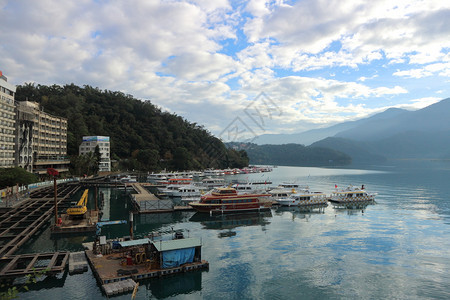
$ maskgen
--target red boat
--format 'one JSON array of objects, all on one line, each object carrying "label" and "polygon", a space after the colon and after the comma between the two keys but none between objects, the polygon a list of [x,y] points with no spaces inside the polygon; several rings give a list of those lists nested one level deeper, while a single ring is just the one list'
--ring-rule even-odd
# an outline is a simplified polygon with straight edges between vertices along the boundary
[{"label": "red boat", "polygon": [[220,213],[258,211],[269,210],[272,204],[270,201],[264,201],[263,199],[270,196],[269,194],[238,194],[235,188],[227,187],[225,188],[218,188],[213,190],[210,194],[202,196],[199,202],[192,202],[188,204],[200,212],[207,212],[212,213],[216,212]]}]

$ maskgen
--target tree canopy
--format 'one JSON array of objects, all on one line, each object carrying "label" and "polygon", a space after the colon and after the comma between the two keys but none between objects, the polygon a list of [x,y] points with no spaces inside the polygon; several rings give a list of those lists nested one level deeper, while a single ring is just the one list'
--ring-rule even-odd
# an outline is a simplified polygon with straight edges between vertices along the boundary
[{"label": "tree canopy", "polygon": [[13,168],[0,168],[0,189],[7,187],[14,186],[17,184],[22,185],[27,185],[39,181],[36,175],[29,172],[24,169],[19,167]]}]

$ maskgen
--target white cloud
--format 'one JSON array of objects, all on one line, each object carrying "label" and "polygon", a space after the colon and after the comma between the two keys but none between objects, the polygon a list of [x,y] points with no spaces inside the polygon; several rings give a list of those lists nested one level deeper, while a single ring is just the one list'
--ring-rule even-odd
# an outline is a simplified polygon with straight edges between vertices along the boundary
[{"label": "white cloud", "polygon": [[248,1],[246,6],[245,9],[253,15],[259,17],[266,15],[270,13],[270,11],[267,6],[269,1],[263,0],[252,0]]},{"label": "white cloud", "polygon": [[363,76],[359,78],[358,77],[358,81],[364,82],[364,81],[376,78],[379,76],[376,74],[370,77],[367,77]]},{"label": "white cloud", "polygon": [[430,76],[433,74],[423,69],[409,69],[411,70],[397,71],[392,74],[395,76],[400,76],[414,78],[420,78]]},{"label": "white cloud", "polygon": [[[320,68],[331,66],[348,66],[355,67],[359,64],[366,64],[383,58],[383,54],[390,60],[401,62],[405,57],[409,57],[411,63],[427,63],[439,60],[450,45],[448,38],[450,31],[450,5],[440,1],[404,1],[400,4],[389,1],[339,1],[335,2],[315,0],[305,0],[297,3],[292,6],[276,6],[270,14],[255,14],[254,18],[246,23],[245,29],[250,41],[255,43],[259,41],[266,43],[268,39],[275,41],[270,50],[279,66],[292,67],[295,71]],[[337,42],[341,43],[341,47],[331,51],[327,50],[332,44]]]},{"label": "white cloud", "polygon": [[443,99],[442,98],[432,97],[424,97],[426,98],[414,99],[410,100],[410,102],[404,104],[396,105],[393,107],[401,108],[409,110],[418,110],[438,102]]},{"label": "white cloud", "polygon": [[203,52],[198,52],[196,53],[182,54],[171,59],[167,62],[167,66],[161,69],[163,72],[175,75],[176,78],[180,80],[195,81],[204,81],[202,80],[210,81],[217,80],[225,75],[235,71],[237,66],[233,59],[228,56],[221,54],[211,54]]},{"label": "white cloud", "polygon": [[[382,87],[372,88],[358,83],[318,78],[313,78],[294,76],[280,78],[271,78],[263,80],[249,80],[250,84],[246,87],[247,95],[256,95],[261,92],[263,92],[270,96],[283,112],[282,116],[273,118],[281,124],[286,123],[299,123],[303,122],[316,123],[324,123],[336,121],[336,119],[343,120],[357,116],[365,116],[373,111],[366,108],[364,104],[353,104],[352,101],[360,101],[372,97],[380,98],[380,97],[403,94],[408,92],[403,88],[396,86],[391,88],[387,87]],[[339,104],[337,99],[348,99],[345,104]]]},{"label": "white cloud", "polygon": [[[115,1],[30,1],[0,1],[0,67],[13,83],[36,82],[42,84],[86,84],[112,90],[119,90],[142,99],[148,99],[167,110],[181,113],[193,121],[204,124],[211,128],[222,128],[238,114],[262,91],[277,101],[284,112],[282,117],[274,117],[267,130],[276,131],[280,126],[298,128],[311,124],[334,123],[363,116],[391,106],[402,105],[416,107],[437,100],[428,96],[439,91],[443,95],[449,93],[446,82],[432,79],[442,77],[450,77],[450,3],[439,0],[407,0],[396,3],[385,0],[374,1],[350,0],[335,1],[321,0],[304,0],[296,2],[277,0],[254,0],[244,3],[240,2],[196,0],[164,1],[131,0],[127,2]],[[427,79],[433,80],[434,86],[413,96],[421,101],[412,102],[408,97],[408,91],[421,85],[429,87]]]},{"label": "white cloud", "polygon": [[401,71],[394,72],[393,75],[403,77],[417,78],[428,77],[436,74],[443,77],[450,77],[450,63],[433,63],[435,64],[430,64],[423,67],[424,68],[416,69],[412,69]]}]

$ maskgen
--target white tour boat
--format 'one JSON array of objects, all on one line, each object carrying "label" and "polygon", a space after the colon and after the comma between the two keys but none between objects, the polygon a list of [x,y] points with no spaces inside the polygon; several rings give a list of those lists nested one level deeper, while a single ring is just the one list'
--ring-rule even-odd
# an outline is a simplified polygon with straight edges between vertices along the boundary
[{"label": "white tour boat", "polygon": [[147,181],[149,182],[164,181],[168,179],[166,175],[168,175],[165,173],[152,173],[147,176]]},{"label": "white tour boat", "polygon": [[225,179],[223,178],[213,178],[207,177],[209,178],[205,178],[201,181],[201,185],[207,189],[212,189],[218,187],[222,187],[226,185]]},{"label": "white tour boat", "polygon": [[192,185],[188,185],[180,187],[172,193],[172,196],[175,197],[197,197],[199,198],[201,196],[202,192],[199,188],[199,187]]},{"label": "white tour boat", "polygon": [[256,193],[263,194],[267,193],[267,189],[265,186],[258,183],[247,182],[245,183],[236,183],[231,186],[233,188],[239,193],[237,194],[251,194]]},{"label": "white tour boat", "polygon": [[327,204],[328,197],[324,193],[320,192],[312,192],[307,189],[302,189],[295,191],[289,195],[284,197],[275,198],[275,200],[279,205],[284,206],[299,206],[316,205],[320,205]]},{"label": "white tour boat", "polygon": [[337,204],[357,202],[365,202],[374,201],[377,193],[368,193],[365,189],[363,184],[361,188],[352,186],[351,185],[345,189],[341,190],[337,190],[330,195],[329,201]]}]

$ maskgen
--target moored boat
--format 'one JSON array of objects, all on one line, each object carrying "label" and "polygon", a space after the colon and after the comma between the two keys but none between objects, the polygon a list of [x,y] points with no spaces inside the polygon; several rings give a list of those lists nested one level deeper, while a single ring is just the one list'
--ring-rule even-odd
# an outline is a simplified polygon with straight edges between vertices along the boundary
[{"label": "moored boat", "polygon": [[147,181],[149,182],[166,181],[167,179],[167,177],[165,173],[152,173],[147,176]]},{"label": "moored boat", "polygon": [[265,194],[238,194],[235,188],[228,187],[223,188],[216,188],[209,194],[202,196],[199,202],[192,202],[188,204],[200,212],[208,212],[212,213],[217,212],[223,213],[236,212],[257,211],[270,209],[271,202],[263,200],[271,195]]},{"label": "moored boat", "polygon": [[258,183],[250,182],[245,182],[243,183],[236,183],[231,186],[233,188],[237,190],[238,194],[263,194],[267,193],[267,187],[262,183],[256,182]]},{"label": "moored boat", "polygon": [[306,186],[302,187],[298,184],[296,183],[292,183],[285,182],[281,183],[276,187],[270,190],[269,193],[271,196],[273,201],[276,201],[280,199],[287,199],[289,198],[291,194],[296,193],[297,190],[303,189],[307,189],[308,187]]},{"label": "moored boat", "polygon": [[209,178],[204,178],[201,183],[204,188],[210,189],[218,187],[221,187],[225,185],[225,179],[223,178],[215,178],[207,177]]},{"label": "moored boat", "polygon": [[180,187],[175,191],[172,194],[173,197],[196,197],[200,198],[202,192],[197,186],[191,185],[187,185]]},{"label": "moored boat", "polygon": [[283,206],[299,206],[318,205],[327,204],[327,198],[325,194],[321,192],[312,192],[308,189],[300,189],[302,190],[295,191],[289,195],[285,197],[281,197],[274,200],[280,205]]},{"label": "moored boat", "polygon": [[352,186],[351,185],[345,189],[341,190],[337,190],[330,195],[329,201],[333,203],[340,204],[350,203],[355,202],[365,202],[374,201],[377,193],[368,193],[365,189],[364,185],[361,186],[361,188]]}]

